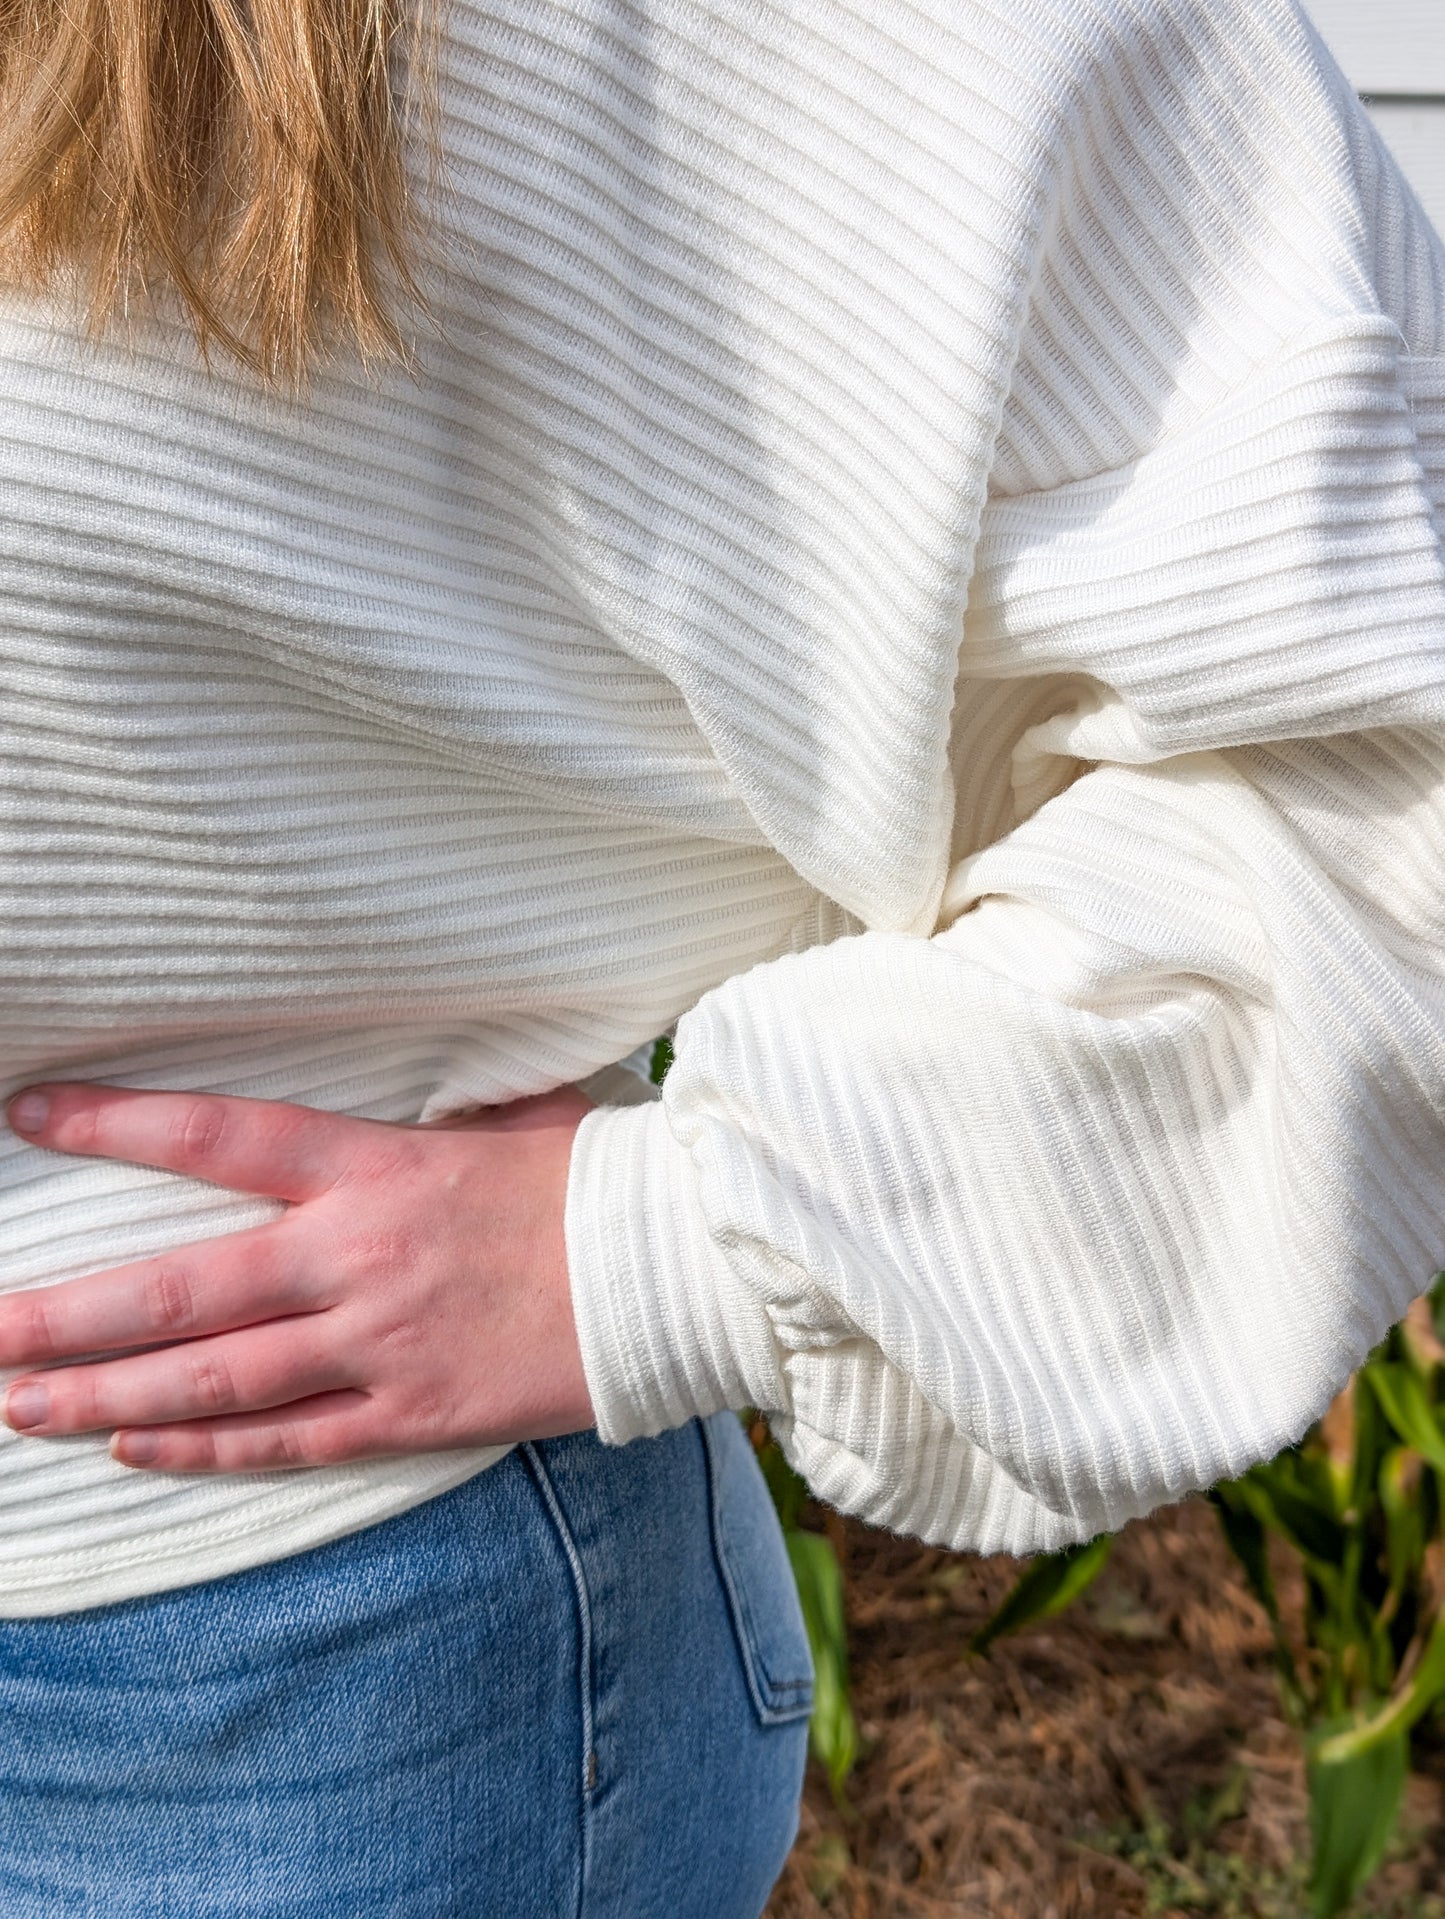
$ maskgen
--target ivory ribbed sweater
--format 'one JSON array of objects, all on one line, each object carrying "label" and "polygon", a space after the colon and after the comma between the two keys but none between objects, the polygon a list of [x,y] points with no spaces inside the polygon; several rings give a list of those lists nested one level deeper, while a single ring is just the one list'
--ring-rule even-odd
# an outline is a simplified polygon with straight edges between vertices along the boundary
[{"label": "ivory ribbed sweater", "polygon": [[[760,1404],[821,1496],[881,1523],[979,1549],[1056,1547],[1247,1465],[1300,1433],[1445,1253],[1445,255],[1326,53],[1281,0],[454,0],[440,54],[442,168],[429,267],[435,317],[412,373],[368,378],[341,357],[296,401],[197,362],[183,330],[157,318],[89,347],[67,309],[8,298],[0,318],[0,1093],[41,1072],[243,1091],[402,1120],[580,1078],[682,1017],[664,1100],[589,1116],[576,1142],[566,1228],[583,1350],[603,1437],[621,1441],[723,1405]],[[53,1612],[211,1576],[334,1537],[436,1493],[494,1458],[474,1452],[254,1479],[128,1474],[91,1438],[0,1447],[0,1611]],[[10,1138],[0,1151],[0,1283],[35,1284],[253,1223],[266,1207],[154,1172],[47,1155]]]}]

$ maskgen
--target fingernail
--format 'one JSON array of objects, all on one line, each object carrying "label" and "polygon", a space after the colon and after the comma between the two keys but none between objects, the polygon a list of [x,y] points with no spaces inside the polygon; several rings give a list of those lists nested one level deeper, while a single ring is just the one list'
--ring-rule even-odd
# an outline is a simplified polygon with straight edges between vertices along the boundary
[{"label": "fingernail", "polygon": [[26,1135],[35,1134],[43,1129],[50,1109],[50,1097],[43,1092],[32,1089],[20,1093],[9,1102],[8,1113],[10,1124],[15,1131]]},{"label": "fingernail", "polygon": [[112,1456],[121,1463],[131,1465],[143,1465],[151,1463],[159,1456],[160,1440],[156,1432],[143,1430],[116,1433],[111,1446]]},{"label": "fingernail", "polygon": [[38,1383],[13,1386],[5,1398],[4,1419],[13,1429],[22,1430],[33,1428],[43,1423],[49,1412],[50,1398],[48,1389]]}]

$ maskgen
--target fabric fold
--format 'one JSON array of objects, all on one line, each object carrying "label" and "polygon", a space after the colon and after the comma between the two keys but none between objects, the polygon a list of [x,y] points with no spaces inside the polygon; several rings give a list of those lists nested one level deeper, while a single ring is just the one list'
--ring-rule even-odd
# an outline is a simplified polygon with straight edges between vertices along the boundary
[{"label": "fabric fold", "polygon": [[[1445,251],[1374,145],[1359,107],[1298,14],[1208,6],[1108,8],[1075,119],[1059,122],[986,492],[966,562],[950,759],[936,779],[952,803],[951,862],[934,925],[870,930],[748,969],[710,991],[681,1019],[661,1112],[694,1175],[666,1203],[695,1207],[725,1278],[672,1212],[668,1227],[727,1302],[739,1281],[766,1315],[779,1357],[767,1410],[790,1457],[821,1495],[866,1518],[964,1548],[1025,1552],[1082,1539],[1242,1470],[1297,1438],[1445,1260],[1445,576],[1439,519],[1445,438]],[[677,1310],[656,1310],[633,1366],[605,1365],[611,1424],[707,1408],[742,1362],[697,1352]],[[880,650],[873,666],[894,713],[913,663]],[[729,1303],[715,1336],[757,1323]]]},{"label": "fabric fold", "polygon": [[707,1231],[688,1154],[673,1139],[660,1104],[600,1108],[583,1120],[574,1145],[568,1186],[566,1236],[578,1333],[599,1434],[611,1444],[650,1435],[726,1407],[779,1406],[782,1397],[776,1346],[765,1309],[739,1280]]}]

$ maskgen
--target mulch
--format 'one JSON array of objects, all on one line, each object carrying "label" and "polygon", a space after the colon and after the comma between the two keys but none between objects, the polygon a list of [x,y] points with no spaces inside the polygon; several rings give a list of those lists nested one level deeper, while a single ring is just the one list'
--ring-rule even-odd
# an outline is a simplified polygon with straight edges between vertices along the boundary
[{"label": "mulch", "polygon": [[[1099,1582],[1070,1610],[974,1657],[964,1645],[1017,1577],[1017,1561],[961,1557],[833,1520],[846,1568],[855,1703],[865,1748],[840,1811],[816,1768],[810,1770],[798,1840],[766,1919],[1132,1919],[1134,1915],[1215,1913],[1227,1919],[1291,1919],[1303,1914],[1307,1824],[1300,1744],[1279,1713],[1267,1623],[1236,1572],[1209,1507],[1194,1500],[1127,1528]],[[1356,1905],[1368,1919],[1445,1919],[1445,1751],[1435,1749],[1412,1780],[1397,1853]]]}]

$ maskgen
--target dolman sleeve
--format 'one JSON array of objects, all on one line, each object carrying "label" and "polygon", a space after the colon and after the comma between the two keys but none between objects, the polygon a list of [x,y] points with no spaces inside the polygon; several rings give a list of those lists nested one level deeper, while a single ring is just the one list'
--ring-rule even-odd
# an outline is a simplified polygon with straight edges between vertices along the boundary
[{"label": "dolman sleeve", "polygon": [[976,546],[961,639],[950,777],[958,826],[935,927],[921,935],[866,930],[762,965],[709,992],[682,1020],[662,1102],[588,1116],[574,1152],[566,1228],[584,1357],[602,1438],[619,1443],[725,1406],[758,1405],[818,1495],[871,1521],[955,1546],[1029,1553],[1077,1541],[1246,1467],[1297,1438],[1445,1258],[1445,261],[1430,227],[1308,29],[1279,8],[1296,66],[1261,80],[1258,101],[1162,128],[1141,78],[1085,101],[1044,229]]}]

